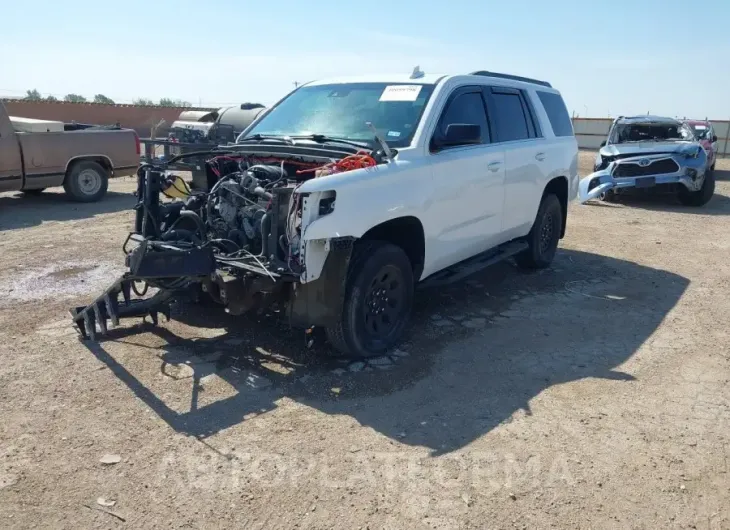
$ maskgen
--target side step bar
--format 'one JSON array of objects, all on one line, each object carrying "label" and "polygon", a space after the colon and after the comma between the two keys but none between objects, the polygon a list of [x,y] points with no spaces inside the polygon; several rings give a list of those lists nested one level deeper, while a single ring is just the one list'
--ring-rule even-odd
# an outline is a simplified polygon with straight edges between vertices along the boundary
[{"label": "side step bar", "polygon": [[449,285],[460,281],[469,276],[494,264],[504,260],[528,248],[528,244],[523,241],[512,241],[500,246],[456,264],[427,278],[418,285],[419,288],[428,288]]},{"label": "side step bar", "polygon": [[[126,272],[89,305],[77,307],[70,310],[74,324],[78,327],[80,333],[84,339],[97,340],[97,325],[101,335],[107,334],[107,319],[114,326],[118,326],[120,319],[124,318],[149,316],[154,324],[158,324],[158,316],[161,312],[169,321],[170,317],[169,299],[173,296],[173,291],[161,290],[150,298],[144,298],[132,299],[132,284],[140,279]],[[118,299],[121,293],[122,299]]]}]

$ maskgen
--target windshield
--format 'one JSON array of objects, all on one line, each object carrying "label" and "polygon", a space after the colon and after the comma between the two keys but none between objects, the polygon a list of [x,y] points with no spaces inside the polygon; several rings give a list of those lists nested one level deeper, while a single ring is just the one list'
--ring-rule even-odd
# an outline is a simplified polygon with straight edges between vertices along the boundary
[{"label": "windshield", "polygon": [[699,124],[695,124],[697,125],[692,125],[692,128],[696,138],[702,140],[707,138],[707,135],[709,131],[709,129],[707,126]]},{"label": "windshield", "polygon": [[691,141],[695,139],[693,131],[688,126],[674,122],[651,122],[644,123],[618,124],[614,129],[611,142],[616,144],[647,141]]},{"label": "windshield", "polygon": [[246,137],[258,134],[265,136],[304,136],[314,134],[335,138],[374,144],[375,134],[365,123],[371,122],[381,136],[393,147],[404,147],[409,145],[434,85],[370,83],[350,83],[303,87],[295,91],[271,110],[250,130],[246,132]]}]

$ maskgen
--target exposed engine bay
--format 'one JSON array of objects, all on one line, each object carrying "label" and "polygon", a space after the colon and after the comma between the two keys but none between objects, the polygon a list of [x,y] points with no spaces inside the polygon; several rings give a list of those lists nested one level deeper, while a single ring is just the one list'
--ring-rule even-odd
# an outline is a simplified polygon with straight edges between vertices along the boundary
[{"label": "exposed engine bay", "polygon": [[[160,193],[174,200],[160,205],[162,215],[158,234],[146,233],[146,237],[157,236],[164,241],[179,243],[210,246],[217,257],[242,261],[251,261],[265,269],[273,268],[279,272],[300,274],[303,266],[299,259],[302,215],[302,198],[296,191],[303,181],[322,176],[376,165],[376,159],[369,152],[361,151],[323,164],[303,158],[261,157],[230,153],[213,157],[205,163],[213,181],[209,192],[192,191],[183,180],[173,175],[166,175],[161,183]],[[334,208],[336,198],[334,192],[319,201],[319,214],[324,215]],[[139,233],[144,233],[143,226],[138,226]]]},{"label": "exposed engine bay", "polygon": [[[305,181],[333,174],[376,166],[389,158],[381,151],[364,150],[361,146],[279,146],[238,146],[231,150],[211,150],[205,166],[211,191],[192,190],[182,177],[167,172],[167,167],[181,158],[200,156],[201,152],[181,154],[165,164],[144,164],[138,169],[134,229],[123,245],[129,270],[89,306],[72,308],[73,319],[84,337],[95,338],[98,327],[104,334],[108,318],[115,324],[122,317],[149,316],[156,322],[158,313],[169,315],[170,302],[178,298],[206,296],[225,307],[228,313],[237,314],[274,305],[286,309],[292,323],[316,325],[336,314],[336,290],[317,282],[299,283],[306,268],[301,246],[303,212],[310,218],[326,215],[335,209],[335,191],[318,194],[318,203],[306,205],[307,195],[296,191]],[[351,246],[350,237],[336,244],[338,265],[328,279],[333,284],[343,282]],[[154,295],[146,295],[150,286]]]}]

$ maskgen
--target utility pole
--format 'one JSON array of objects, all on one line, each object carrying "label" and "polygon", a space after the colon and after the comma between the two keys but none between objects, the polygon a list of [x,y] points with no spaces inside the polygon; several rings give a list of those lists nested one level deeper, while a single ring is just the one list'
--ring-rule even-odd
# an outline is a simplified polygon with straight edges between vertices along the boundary
[{"label": "utility pole", "polygon": [[296,89],[297,87],[298,89],[298,84],[300,84],[296,81],[293,82],[293,83]]}]

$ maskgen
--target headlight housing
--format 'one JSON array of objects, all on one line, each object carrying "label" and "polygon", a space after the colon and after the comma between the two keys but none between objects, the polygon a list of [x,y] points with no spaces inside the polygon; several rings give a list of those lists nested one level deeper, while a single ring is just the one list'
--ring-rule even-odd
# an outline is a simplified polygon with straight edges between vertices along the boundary
[{"label": "headlight housing", "polygon": [[699,158],[704,149],[700,144],[696,149],[692,149],[685,152],[684,154],[685,158],[690,158],[694,159]]},{"label": "headlight housing", "polygon": [[597,171],[605,169],[609,166],[612,161],[613,163],[613,157],[607,156],[603,156],[599,153],[596,157],[594,164],[594,171]]},{"label": "headlight housing", "polygon": [[327,215],[333,212],[335,207],[336,195],[336,191],[332,191],[328,192],[324,192],[321,197],[319,201],[318,208],[318,212],[319,216]]}]

